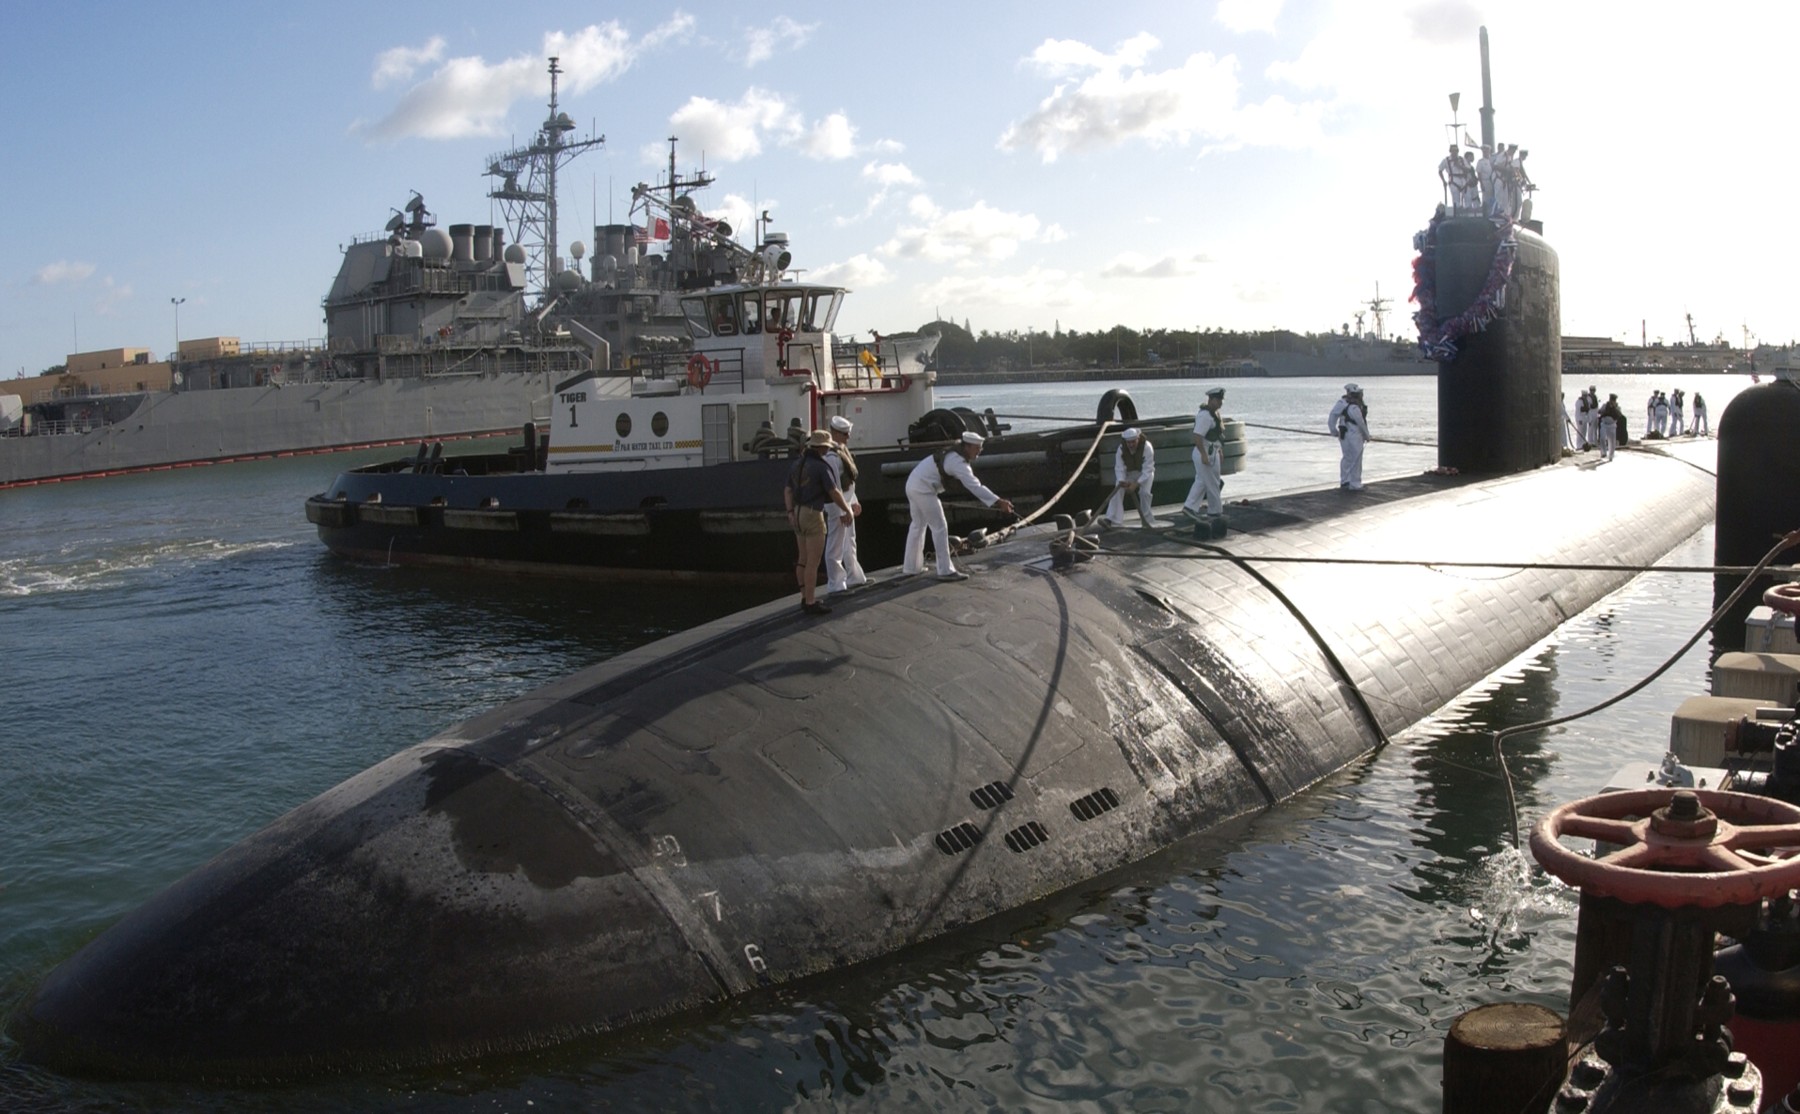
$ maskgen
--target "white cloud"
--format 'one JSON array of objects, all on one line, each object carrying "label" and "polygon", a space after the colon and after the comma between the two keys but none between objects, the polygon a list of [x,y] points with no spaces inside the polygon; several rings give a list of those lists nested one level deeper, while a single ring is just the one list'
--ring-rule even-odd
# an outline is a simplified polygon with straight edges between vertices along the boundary
[{"label": "white cloud", "polygon": [[878,250],[900,258],[919,258],[934,262],[968,262],[1009,258],[1023,242],[1052,243],[1067,238],[1060,225],[1045,225],[1034,215],[1000,211],[980,201],[968,208],[952,211],[941,210],[924,195],[916,195],[909,203],[909,213],[918,223],[900,227],[892,238]]},{"label": "white cloud", "polygon": [[765,133],[790,143],[805,134],[800,118],[780,95],[752,87],[736,103],[726,103],[703,97],[692,97],[670,116],[670,125],[690,150],[696,147],[711,161],[733,162],[751,158],[761,153]]},{"label": "white cloud", "polygon": [[753,28],[744,35],[745,49],[744,64],[748,69],[772,58],[779,48],[798,49],[806,43],[817,28],[816,24],[800,24],[787,16],[778,16],[770,26]]},{"label": "white cloud", "polygon": [[1273,34],[1276,29],[1275,24],[1283,6],[1283,0],[1219,0],[1215,15],[1215,20],[1232,31],[1242,33],[1261,31]]},{"label": "white cloud", "polygon": [[1152,36],[1138,35],[1109,55],[1079,43],[1052,40],[1041,45],[1029,61],[1047,75],[1070,78],[1059,83],[1032,114],[1007,128],[997,143],[1003,150],[1032,149],[1048,164],[1067,152],[1078,153],[1114,147],[1135,139],[1155,146],[1184,145],[1196,139],[1227,148],[1250,145],[1301,146],[1318,141],[1323,105],[1295,105],[1276,97],[1254,106],[1241,104],[1237,59],[1204,53],[1191,55],[1177,68],[1154,72],[1141,67],[1158,43]]},{"label": "white cloud", "polygon": [[917,185],[919,180],[909,167],[900,163],[889,163],[869,162],[863,168],[861,172],[863,178],[876,182],[883,190],[905,185]]},{"label": "white cloud", "polygon": [[[407,89],[387,115],[373,122],[357,120],[349,130],[373,142],[390,142],[405,138],[449,139],[480,135],[505,135],[505,119],[517,101],[547,97],[548,85],[545,57],[558,56],[562,76],[559,89],[566,93],[582,93],[625,72],[646,52],[691,32],[694,17],[678,14],[636,40],[616,21],[586,27],[576,33],[547,32],[540,50],[492,63],[479,56],[444,59],[430,75]],[[378,87],[390,80],[410,80],[410,67],[438,60],[429,53],[442,44],[436,39],[422,49],[395,48],[379,56],[375,79]]]},{"label": "white cloud", "polygon": [[1018,274],[990,272],[949,275],[922,286],[918,292],[920,304],[956,306],[956,317],[964,317],[970,312],[987,312],[1010,307],[1039,311],[1091,306],[1095,298],[1078,276],[1062,270],[1033,268]]},{"label": "white cloud", "polygon": [[1201,266],[1212,261],[1205,254],[1168,255],[1152,258],[1137,253],[1127,252],[1117,256],[1103,267],[1100,272],[1103,277],[1158,279],[1191,277],[1199,272]]},{"label": "white cloud", "polygon": [[421,66],[436,62],[442,56],[447,44],[441,36],[434,36],[422,47],[394,47],[378,55],[371,83],[373,88],[380,89],[397,82],[410,81],[417,69]]},{"label": "white cloud", "polygon": [[35,274],[33,280],[37,285],[54,285],[66,283],[77,283],[90,277],[96,271],[96,266],[89,262],[60,260],[41,267]]},{"label": "white cloud", "polygon": [[855,139],[856,129],[843,113],[833,113],[812,126],[802,143],[802,150],[809,157],[825,161],[834,161],[851,157],[856,153]]},{"label": "white cloud", "polygon": [[101,316],[115,316],[117,307],[122,303],[130,300],[133,296],[133,287],[129,284],[118,284],[109,276],[103,279],[103,288],[94,303],[94,312]]},{"label": "white cloud", "polygon": [[867,254],[859,254],[844,261],[830,264],[807,273],[807,280],[837,285],[850,289],[864,289],[889,283],[893,278],[892,274],[882,262]]}]

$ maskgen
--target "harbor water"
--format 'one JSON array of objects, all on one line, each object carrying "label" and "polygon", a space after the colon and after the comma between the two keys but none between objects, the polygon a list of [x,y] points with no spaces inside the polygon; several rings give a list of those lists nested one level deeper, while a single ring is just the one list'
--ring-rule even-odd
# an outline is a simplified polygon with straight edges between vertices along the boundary
[{"label": "harbor water", "polygon": [[[1574,896],[1511,849],[1506,797],[1485,732],[1590,706],[1648,674],[1707,617],[1712,582],[1700,574],[1650,573],[1587,611],[1438,716],[1283,806],[1026,909],[872,964],[559,1048],[448,1066],[253,1087],[68,1079],[22,1062],[0,1037],[0,1111],[1000,1110],[1320,1112],[1438,1110],[1441,1039],[1460,1011],[1512,998],[1564,1009],[1572,955]],[[0,728],[0,1022],[50,969],[132,908],[285,811],[438,730],[599,659],[766,598],[756,593],[642,589],[351,564],[328,556],[302,515],[302,501],[363,455],[273,461],[0,491],[0,625],[7,681]],[[1596,792],[1623,763],[1661,758],[1674,706],[1707,684],[1705,641],[1659,681],[1605,714],[1508,742],[1523,828],[1556,804]],[[1247,470],[1226,480],[1225,500],[1336,483],[1337,448],[1323,424],[1343,384],[1318,380],[1228,380],[1224,414],[1249,422]],[[941,392],[940,404],[994,409],[1022,427],[1091,418],[1103,390],[1127,388],[1144,416],[1192,411],[1204,383],[1164,381],[968,387]],[[1434,467],[1435,380],[1371,379],[1368,480]],[[1637,432],[1651,388],[1705,393],[1714,425],[1747,377],[1596,378],[1622,400]],[[1709,564],[1711,528],[1678,547],[1666,564]],[[1582,530],[1579,506],[1545,508],[1543,530]],[[1345,570],[1342,607],[1380,608]]]}]

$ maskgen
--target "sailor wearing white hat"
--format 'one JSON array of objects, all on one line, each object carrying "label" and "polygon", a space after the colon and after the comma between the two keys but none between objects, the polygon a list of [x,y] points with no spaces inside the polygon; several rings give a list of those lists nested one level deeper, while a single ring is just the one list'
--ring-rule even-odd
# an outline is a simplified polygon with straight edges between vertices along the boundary
[{"label": "sailor wearing white hat", "polygon": [[1366,415],[1366,407],[1360,387],[1354,383],[1345,384],[1345,394],[1334,405],[1328,417],[1327,427],[1340,441],[1340,489],[1358,491],[1362,489],[1362,466],[1364,446],[1369,437]]},{"label": "sailor wearing white hat", "polygon": [[1193,437],[1195,446],[1192,455],[1195,478],[1183,505],[1183,513],[1198,523],[1203,505],[1207,516],[1214,517],[1222,515],[1222,422],[1218,415],[1225,391],[1218,386],[1206,391],[1206,401],[1197,411]]},{"label": "sailor wearing white hat", "polygon": [[825,461],[838,479],[840,490],[850,508],[848,516],[833,504],[825,508],[827,532],[824,558],[828,592],[838,592],[866,583],[867,577],[858,560],[856,537],[857,518],[862,510],[856,494],[857,466],[848,443],[854,424],[847,418],[840,415],[831,418],[829,424],[833,444],[827,450]]},{"label": "sailor wearing white hat", "polygon": [[1123,431],[1115,457],[1115,486],[1107,507],[1105,521],[1112,526],[1124,526],[1124,502],[1127,492],[1135,496],[1138,513],[1144,528],[1153,528],[1157,524],[1151,511],[1154,474],[1154,446],[1134,427]]},{"label": "sailor wearing white hat", "polygon": [[971,462],[981,454],[984,439],[979,433],[965,432],[957,443],[938,450],[920,461],[909,475],[905,485],[911,516],[906,542],[903,572],[910,574],[922,573],[925,536],[928,529],[935,549],[938,578],[945,580],[965,580],[968,575],[955,569],[950,550],[948,524],[938,495],[945,489],[945,476],[955,478],[984,505],[1012,513],[1013,505],[980,483],[972,471]]}]

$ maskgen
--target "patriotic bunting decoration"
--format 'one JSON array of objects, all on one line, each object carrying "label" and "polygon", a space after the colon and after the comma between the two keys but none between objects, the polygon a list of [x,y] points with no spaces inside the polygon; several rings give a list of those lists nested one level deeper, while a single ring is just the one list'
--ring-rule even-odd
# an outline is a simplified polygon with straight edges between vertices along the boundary
[{"label": "patriotic bunting decoration", "polygon": [[1443,363],[1455,359],[1458,341],[1472,333],[1483,331],[1505,309],[1505,294],[1517,250],[1512,221],[1503,215],[1490,218],[1501,236],[1486,281],[1477,296],[1464,311],[1446,320],[1440,320],[1435,303],[1435,278],[1437,229],[1446,216],[1441,210],[1415,239],[1420,254],[1414,261],[1415,286],[1412,299],[1419,307],[1414,316],[1421,351],[1429,358]]}]

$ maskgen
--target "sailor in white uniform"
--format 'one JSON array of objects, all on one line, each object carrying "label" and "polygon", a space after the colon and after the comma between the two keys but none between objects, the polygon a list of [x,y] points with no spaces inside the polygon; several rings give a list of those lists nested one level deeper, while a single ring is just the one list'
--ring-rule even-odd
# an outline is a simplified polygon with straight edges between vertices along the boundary
[{"label": "sailor in white uniform", "polygon": [[1222,423],[1218,415],[1225,392],[1223,388],[1214,387],[1207,391],[1206,401],[1197,411],[1193,435],[1195,447],[1192,456],[1195,478],[1183,505],[1183,513],[1195,521],[1201,520],[1202,505],[1207,516],[1222,516]]},{"label": "sailor in white uniform", "polygon": [[824,553],[828,593],[839,592],[866,583],[868,578],[859,561],[856,538],[856,519],[862,508],[855,492],[857,466],[847,444],[854,425],[845,416],[833,416],[829,424],[833,442],[824,459],[838,481],[839,488],[851,510],[847,516],[833,503],[826,506],[826,545]]},{"label": "sailor in white uniform", "polygon": [[1328,417],[1328,428],[1340,441],[1341,452],[1340,467],[1340,487],[1345,490],[1362,491],[1362,464],[1365,444],[1369,436],[1362,392],[1357,384],[1352,383],[1345,386],[1345,394],[1334,405]]},{"label": "sailor in white uniform", "polygon": [[1710,428],[1705,400],[1701,394],[1696,393],[1694,397],[1693,406],[1694,415],[1693,426],[1690,432],[1696,436],[1710,436]]},{"label": "sailor in white uniform", "polygon": [[939,496],[943,490],[945,476],[953,477],[985,505],[1011,514],[1014,506],[979,482],[972,471],[971,462],[980,455],[984,439],[979,433],[965,432],[958,443],[921,460],[909,474],[905,487],[911,513],[903,566],[903,573],[915,574],[923,571],[923,555],[926,530],[930,532],[935,551],[938,579],[961,580],[968,577],[954,566],[950,549],[948,525]]},{"label": "sailor in white uniform", "polygon": [[1124,527],[1124,499],[1129,492],[1135,496],[1139,516],[1144,529],[1154,528],[1156,524],[1152,511],[1152,488],[1154,477],[1154,446],[1135,427],[1124,430],[1115,457],[1115,486],[1107,507],[1105,521],[1111,526]]}]

